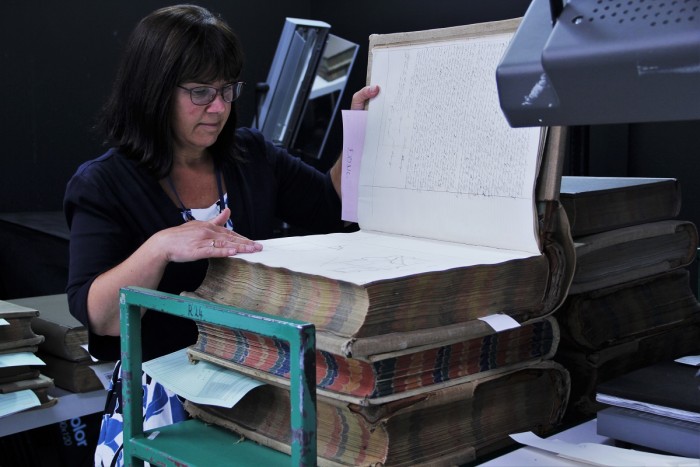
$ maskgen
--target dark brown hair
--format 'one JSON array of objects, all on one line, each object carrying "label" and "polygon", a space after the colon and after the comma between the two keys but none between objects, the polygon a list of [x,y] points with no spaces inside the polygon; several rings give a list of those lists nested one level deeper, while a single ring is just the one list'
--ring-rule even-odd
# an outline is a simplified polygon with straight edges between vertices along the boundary
[{"label": "dark brown hair", "polygon": [[[177,5],[156,10],[141,20],[130,36],[123,54],[110,97],[103,108],[99,123],[107,137],[108,144],[116,147],[128,157],[143,165],[158,178],[166,176],[172,168],[173,138],[171,123],[171,107],[173,92],[178,84],[190,81],[207,83],[219,80],[230,82],[238,79],[242,68],[243,56],[238,38],[223,20],[206,9],[195,5]],[[217,164],[224,158],[236,158],[234,140],[236,125],[236,113],[233,105],[229,118],[215,144],[210,148]]]}]

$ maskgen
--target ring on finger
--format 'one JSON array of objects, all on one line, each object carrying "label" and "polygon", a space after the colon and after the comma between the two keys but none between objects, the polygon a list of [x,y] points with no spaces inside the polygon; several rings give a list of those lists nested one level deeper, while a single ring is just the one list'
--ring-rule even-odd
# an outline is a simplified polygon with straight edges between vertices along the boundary
[{"label": "ring on finger", "polygon": [[212,240],[211,243],[211,247],[215,247],[215,240]]}]

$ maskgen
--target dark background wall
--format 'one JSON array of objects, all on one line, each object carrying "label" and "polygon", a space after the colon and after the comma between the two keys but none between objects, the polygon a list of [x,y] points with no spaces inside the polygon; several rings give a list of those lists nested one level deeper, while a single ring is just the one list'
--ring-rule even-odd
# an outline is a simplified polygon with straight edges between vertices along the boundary
[{"label": "dark background wall", "polygon": [[[95,116],[109,92],[121,50],[127,37],[139,19],[155,9],[173,3],[166,1],[73,0],[61,2],[44,2],[12,0],[3,2],[3,13],[0,17],[0,107],[0,212],[59,210],[66,182],[80,163],[103,153],[100,137],[91,131]],[[503,0],[496,2],[445,0],[429,3],[417,0],[350,1],[302,0],[258,0],[251,2],[208,1],[195,1],[221,14],[239,35],[246,54],[243,80],[250,84],[238,103],[239,121],[246,125],[253,121],[254,109],[253,83],[265,80],[285,17],[311,18],[330,22],[333,33],[357,43],[362,47],[347,90],[358,90],[365,81],[368,36],[372,33],[384,33],[442,27],[520,16],[525,12],[530,0]],[[337,138],[329,143],[328,152],[336,152],[340,146]]]},{"label": "dark background wall", "polygon": [[[4,2],[0,25],[0,213],[60,210],[66,182],[80,163],[103,153],[100,137],[91,131],[95,115],[108,94],[121,49],[129,33],[139,19],[156,8],[173,3],[168,1],[78,0],[50,2],[10,0]],[[343,106],[347,108],[351,94],[365,83],[368,39],[370,34],[430,29],[523,16],[530,0],[379,0],[262,0],[243,2],[195,0],[222,15],[238,34],[247,54],[243,79],[250,84],[237,104],[241,124],[252,122],[254,111],[253,83],[265,80],[277,43],[283,22],[286,16],[324,20],[332,25],[331,32],[360,44],[359,57],[351,75]],[[585,128],[580,154],[568,161],[566,174],[666,177],[676,177],[681,181],[684,197],[681,218],[700,223],[700,186],[695,179],[700,161],[700,121],[614,125]],[[329,142],[320,166],[328,166],[340,149],[340,125],[336,122],[334,136]]]},{"label": "dark background wall", "polygon": [[[100,137],[91,131],[95,116],[109,92],[121,50],[127,37],[139,19],[155,9],[175,2],[160,1],[76,0],[49,2],[12,0],[3,3],[3,13],[0,17],[0,156],[0,212],[60,210],[66,182],[81,162],[103,153]],[[238,34],[246,51],[247,64],[242,78],[249,82],[264,80],[286,16],[306,17],[311,14],[308,0],[257,0],[253,2],[200,1],[196,2],[221,13]],[[252,122],[253,101],[251,93],[247,93],[240,101],[241,113],[248,116],[243,122]]]}]

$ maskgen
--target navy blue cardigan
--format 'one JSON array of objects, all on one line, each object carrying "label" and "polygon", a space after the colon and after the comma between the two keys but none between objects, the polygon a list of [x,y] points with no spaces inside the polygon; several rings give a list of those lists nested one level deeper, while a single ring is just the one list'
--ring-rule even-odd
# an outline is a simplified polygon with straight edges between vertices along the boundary
[{"label": "navy blue cardigan", "polygon": [[[97,276],[122,262],[155,232],[184,223],[177,207],[161,188],[157,179],[115,150],[110,150],[99,158],[82,164],[67,185],[64,208],[70,230],[70,256],[67,292],[71,313],[89,329],[89,351],[94,357],[105,360],[120,359],[119,337],[99,336],[91,332],[87,317],[87,294],[92,283]],[[340,202],[328,174],[324,174],[265,140],[257,130],[239,128],[236,139],[245,160],[222,168],[234,225],[240,234],[255,240],[271,238],[280,219],[313,232],[328,232],[341,230]],[[142,347],[144,361],[178,350],[194,343],[197,337],[196,326],[192,321],[157,312],[147,312],[142,319]],[[161,291],[178,294],[184,291],[194,291],[201,283],[206,273],[208,261],[203,260],[187,263],[169,263],[158,287]]]}]

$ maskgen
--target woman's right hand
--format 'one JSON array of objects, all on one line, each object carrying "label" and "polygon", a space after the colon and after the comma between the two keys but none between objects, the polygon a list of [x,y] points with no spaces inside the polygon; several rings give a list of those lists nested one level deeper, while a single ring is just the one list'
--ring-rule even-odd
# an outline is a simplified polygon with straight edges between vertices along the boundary
[{"label": "woman's right hand", "polygon": [[176,227],[166,229],[155,234],[149,241],[155,242],[162,251],[166,262],[184,262],[193,261],[205,258],[233,256],[240,253],[252,253],[262,250],[262,245],[224,227],[230,216],[230,211],[227,207],[216,217],[208,221],[191,221]]},{"label": "woman's right hand", "polygon": [[187,262],[207,258],[232,256],[241,253],[250,253],[262,250],[262,245],[224,227],[231,213],[228,208],[210,221],[191,221],[176,227],[165,229],[153,235],[123,262],[97,277],[90,287],[88,294],[88,315],[91,329],[98,335],[118,336],[120,332],[120,317],[117,297],[120,289],[127,286],[134,286],[152,289],[158,288],[168,262]]}]

